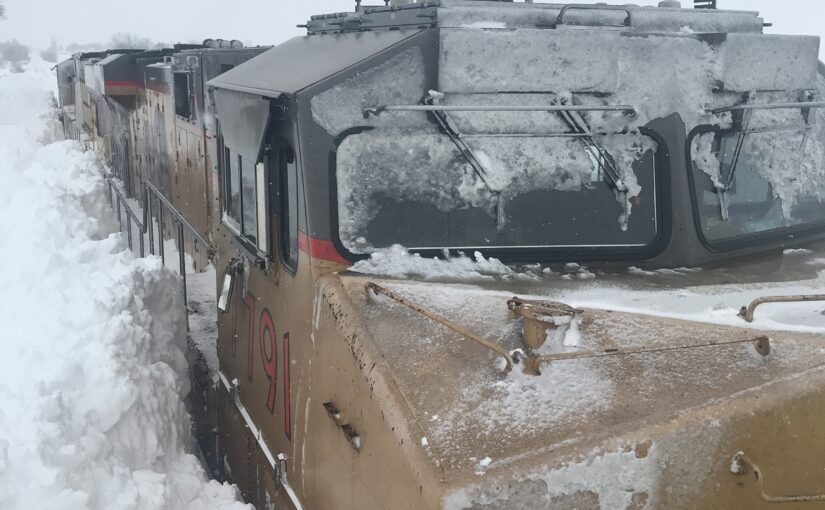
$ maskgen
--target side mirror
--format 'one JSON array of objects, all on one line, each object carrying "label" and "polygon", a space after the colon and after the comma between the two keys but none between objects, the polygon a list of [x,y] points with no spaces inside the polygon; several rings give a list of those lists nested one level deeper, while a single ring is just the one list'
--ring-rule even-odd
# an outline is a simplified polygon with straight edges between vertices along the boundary
[{"label": "side mirror", "polygon": [[220,295],[218,301],[217,306],[219,313],[227,313],[229,309],[231,302],[234,285],[234,278],[236,270],[235,264],[230,264],[224,275],[223,283]]}]

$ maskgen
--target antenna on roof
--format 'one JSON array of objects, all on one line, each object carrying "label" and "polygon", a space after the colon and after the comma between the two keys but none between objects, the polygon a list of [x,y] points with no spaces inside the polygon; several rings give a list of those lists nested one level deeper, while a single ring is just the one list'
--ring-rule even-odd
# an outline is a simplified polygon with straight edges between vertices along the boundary
[{"label": "antenna on roof", "polygon": [[694,9],[717,9],[717,0],[694,0]]}]

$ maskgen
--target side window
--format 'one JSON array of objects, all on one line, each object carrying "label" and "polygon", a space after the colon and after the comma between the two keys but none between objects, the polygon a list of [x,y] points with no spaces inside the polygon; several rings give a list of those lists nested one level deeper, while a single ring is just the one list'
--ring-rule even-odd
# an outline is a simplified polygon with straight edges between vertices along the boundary
[{"label": "side window", "polygon": [[255,166],[238,154],[237,159],[238,167],[240,171],[241,189],[241,207],[242,213],[241,232],[244,237],[255,242],[257,238],[257,199]]},{"label": "side window", "polygon": [[224,197],[225,201],[224,208],[226,218],[228,223],[237,230],[241,232],[241,197],[240,193],[241,187],[241,169],[237,160],[233,158],[233,155],[230,147],[224,147],[223,164],[224,162]]},{"label": "side window", "polygon": [[192,119],[191,96],[190,77],[189,73],[181,72],[176,72],[174,75],[174,89],[175,111],[178,116],[188,119]]},{"label": "side window", "polygon": [[298,177],[296,156],[292,147],[285,143],[281,143],[278,150],[279,195],[278,212],[279,222],[280,254],[285,265],[293,271],[297,268],[298,256]]},{"label": "side window", "polygon": [[270,253],[266,216],[267,201],[266,192],[267,188],[265,167],[263,163],[253,164],[252,160],[234,152],[230,147],[224,146],[222,158],[222,162],[224,209],[224,222],[235,231],[237,235],[252,245],[261,253]]}]

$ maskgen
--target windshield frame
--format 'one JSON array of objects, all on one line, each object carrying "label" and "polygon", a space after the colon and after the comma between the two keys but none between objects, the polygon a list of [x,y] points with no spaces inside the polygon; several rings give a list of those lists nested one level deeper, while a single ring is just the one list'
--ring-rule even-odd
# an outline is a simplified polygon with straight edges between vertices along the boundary
[{"label": "windshield frame", "polygon": [[[430,258],[444,258],[447,252],[450,256],[471,255],[476,251],[487,257],[492,257],[504,262],[521,262],[526,263],[545,262],[600,261],[610,262],[619,261],[634,261],[654,258],[662,253],[669,245],[672,233],[671,164],[671,152],[664,138],[655,131],[646,127],[641,127],[639,133],[652,139],[659,146],[656,154],[654,171],[657,184],[655,191],[656,209],[656,234],[651,242],[643,246],[585,246],[539,247],[534,246],[518,247],[484,247],[436,248],[408,248],[409,252]],[[340,145],[350,136],[376,129],[372,126],[356,126],[343,131],[333,140],[329,156],[330,240],[341,255],[352,261],[369,259],[371,254],[352,253],[342,242],[340,236],[338,210],[337,152]]]},{"label": "windshield frame", "polygon": [[712,253],[725,253],[744,249],[765,247],[771,244],[775,244],[777,248],[781,248],[784,242],[794,241],[797,245],[800,237],[812,237],[811,241],[815,241],[815,236],[825,234],[825,217],[821,222],[807,223],[789,227],[783,227],[760,232],[756,232],[721,240],[713,240],[707,237],[700,212],[699,200],[696,177],[697,173],[704,175],[710,182],[710,177],[701,172],[696,166],[693,161],[692,149],[695,137],[712,132],[716,136],[729,133],[739,133],[736,127],[725,129],[719,126],[707,125],[697,126],[691,130],[686,140],[685,148],[686,152],[686,168],[690,190],[690,197],[694,223],[698,238],[704,247]]}]

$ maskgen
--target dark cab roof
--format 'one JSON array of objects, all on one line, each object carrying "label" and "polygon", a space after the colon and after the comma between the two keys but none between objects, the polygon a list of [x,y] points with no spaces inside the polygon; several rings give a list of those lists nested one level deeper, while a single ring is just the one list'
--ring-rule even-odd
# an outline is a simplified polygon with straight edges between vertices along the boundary
[{"label": "dark cab roof", "polygon": [[291,95],[355,65],[416,34],[419,30],[398,31],[364,32],[355,35],[328,34],[296,37],[248,61],[208,82],[208,86],[216,88],[276,98],[282,95]]}]

